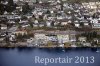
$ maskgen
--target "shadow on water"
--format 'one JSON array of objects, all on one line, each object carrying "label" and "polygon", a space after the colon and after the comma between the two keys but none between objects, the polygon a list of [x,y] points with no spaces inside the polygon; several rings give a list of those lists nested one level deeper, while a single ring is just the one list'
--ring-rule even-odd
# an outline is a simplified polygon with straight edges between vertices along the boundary
[{"label": "shadow on water", "polygon": [[98,51],[99,48],[91,48],[91,51],[95,52]]},{"label": "shadow on water", "polygon": [[56,47],[58,48],[39,48],[40,51],[43,51],[51,53],[56,53],[54,52],[60,53],[73,51],[83,51],[87,50],[95,52],[98,51],[96,50],[100,48],[93,48],[89,47],[91,48],[87,47],[83,47],[71,48],[60,48]]},{"label": "shadow on water", "polygon": [[26,52],[24,51],[29,52],[30,52],[34,50],[36,48],[28,47],[19,47],[21,48],[17,48],[19,52],[24,52],[22,51]]},{"label": "shadow on water", "polygon": [[43,48],[29,47],[19,47],[13,48],[15,47],[9,48],[5,47],[7,48],[0,48],[0,50],[12,50],[17,49],[19,53],[20,52],[32,52],[34,50],[44,51],[50,53],[56,53],[54,52],[59,53],[60,53],[72,51],[82,51],[87,50],[95,52],[99,49],[100,49],[100,48],[95,48],[97,47],[94,48],[84,47],[70,48],[59,48],[61,47],[53,48]]}]

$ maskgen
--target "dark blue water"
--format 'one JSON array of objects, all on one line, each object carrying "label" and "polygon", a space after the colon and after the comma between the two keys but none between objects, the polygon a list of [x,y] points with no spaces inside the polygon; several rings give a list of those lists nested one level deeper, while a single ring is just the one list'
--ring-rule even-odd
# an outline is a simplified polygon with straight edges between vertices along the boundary
[{"label": "dark blue water", "polygon": [[[49,58],[58,58],[56,57],[66,58],[66,56],[73,58],[74,58],[72,62],[70,63],[48,63],[47,66],[100,66],[100,52],[95,52],[95,51],[93,48],[91,51],[91,48],[80,48],[74,49],[76,48],[72,49],[74,48],[66,49],[64,49],[64,50],[60,48],[54,48],[56,49],[52,48],[47,49],[45,48],[46,49],[34,48],[0,48],[0,66],[45,66],[44,63],[35,63],[35,56],[39,56],[41,58],[46,58],[44,57]],[[75,57],[77,56],[81,57],[81,56],[90,58],[89,59],[89,61],[91,61],[90,57],[93,56],[94,58],[94,63],[86,63],[86,58],[84,62],[85,63],[74,63],[75,59],[76,61]],[[99,47],[98,50],[99,51],[100,51]]]}]

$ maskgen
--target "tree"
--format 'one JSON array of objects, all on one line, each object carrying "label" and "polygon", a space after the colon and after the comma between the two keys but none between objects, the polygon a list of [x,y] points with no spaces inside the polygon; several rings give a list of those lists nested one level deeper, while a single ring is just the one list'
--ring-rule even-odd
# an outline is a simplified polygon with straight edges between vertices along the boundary
[{"label": "tree", "polygon": [[1,15],[5,12],[5,8],[3,7],[5,7],[1,2],[0,0],[0,15]]},{"label": "tree", "polygon": [[24,3],[26,4],[22,6],[22,10],[23,14],[26,14],[31,10],[28,4],[29,3]]},{"label": "tree", "polygon": [[15,5],[14,4],[13,0],[8,0],[8,5],[13,6],[11,5]]},{"label": "tree", "polygon": [[82,26],[83,28],[84,24],[83,21],[82,23],[81,21],[80,26]]},{"label": "tree", "polygon": [[[72,3],[77,3],[88,2],[93,1],[91,0],[67,0],[67,2]],[[97,1],[98,1],[99,0],[97,0]]]},{"label": "tree", "polygon": [[34,34],[33,33],[29,33],[28,36],[30,37],[34,37]]},{"label": "tree", "polygon": [[66,42],[65,44],[64,42],[64,47],[70,47],[72,45],[70,43]]},{"label": "tree", "polygon": [[93,38],[96,38],[97,36],[97,32],[94,31],[93,34]]},{"label": "tree", "polygon": [[13,1],[14,0],[8,0],[8,4],[6,6],[6,10],[7,12],[11,12],[15,10],[15,5]]},{"label": "tree", "polygon": [[36,0],[36,3],[40,3],[38,2],[40,1]]},{"label": "tree", "polygon": [[25,16],[22,16],[21,18],[22,20],[26,20],[29,19]]},{"label": "tree", "polygon": [[49,14],[50,14],[50,11],[48,9],[46,13]]},{"label": "tree", "polygon": [[97,38],[98,37],[97,32],[93,31],[95,32],[86,32],[81,34],[81,36],[87,37],[87,40],[92,40],[93,38]]},{"label": "tree", "polygon": [[32,29],[33,27],[33,23],[31,21],[29,24]]},{"label": "tree", "polygon": [[53,42],[49,41],[47,43],[47,47],[52,47],[53,46]]},{"label": "tree", "polygon": [[24,40],[26,38],[28,38],[28,36],[25,32],[23,35]]},{"label": "tree", "polygon": [[51,22],[51,26],[54,26],[54,22]]}]

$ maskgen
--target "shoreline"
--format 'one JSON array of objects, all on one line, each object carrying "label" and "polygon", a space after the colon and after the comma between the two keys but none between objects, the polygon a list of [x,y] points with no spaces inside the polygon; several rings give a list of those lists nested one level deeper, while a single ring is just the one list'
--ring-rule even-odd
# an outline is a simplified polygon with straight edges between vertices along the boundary
[{"label": "shoreline", "polygon": [[23,42],[11,43],[13,42],[8,43],[2,42],[4,43],[0,43],[0,47],[13,47],[11,48],[16,47],[31,47],[35,48],[33,47],[40,48],[76,48],[80,47],[78,48],[84,47],[85,48],[86,47],[91,48],[100,47],[100,44],[94,45],[91,44],[90,46],[85,46],[81,44],[78,45],[77,43],[75,44],[58,44],[60,43],[54,44],[37,44],[31,43]]}]

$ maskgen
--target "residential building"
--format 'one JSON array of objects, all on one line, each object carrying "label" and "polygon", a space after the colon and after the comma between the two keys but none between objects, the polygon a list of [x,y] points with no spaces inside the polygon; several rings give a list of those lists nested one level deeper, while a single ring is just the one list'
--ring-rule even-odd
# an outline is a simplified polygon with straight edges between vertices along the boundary
[{"label": "residential building", "polygon": [[81,42],[86,42],[86,39],[88,38],[84,37],[80,37],[77,39]]},{"label": "residential building", "polygon": [[62,35],[64,34],[59,34],[57,35],[58,41],[58,43],[62,43],[60,44],[65,43],[71,41],[69,39],[69,35],[68,34]]},{"label": "residential building", "polygon": [[7,25],[3,24],[0,24],[0,29],[3,30],[7,30]]}]

